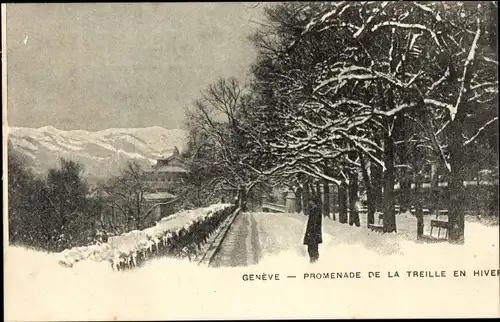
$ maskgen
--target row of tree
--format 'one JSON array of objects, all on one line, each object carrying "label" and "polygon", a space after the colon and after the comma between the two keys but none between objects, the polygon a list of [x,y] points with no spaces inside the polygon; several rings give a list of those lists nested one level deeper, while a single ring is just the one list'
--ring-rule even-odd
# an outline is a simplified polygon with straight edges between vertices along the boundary
[{"label": "row of tree", "polygon": [[93,241],[95,236],[96,220],[101,208],[100,204],[87,197],[89,189],[82,177],[83,166],[73,161],[62,159],[59,168],[49,170],[46,176],[42,178],[36,175],[28,168],[24,164],[22,156],[16,152],[9,140],[8,151],[8,195],[9,243],[22,245],[50,251],[58,251],[71,247],[83,245]]},{"label": "row of tree", "polygon": [[[384,232],[396,232],[394,186],[399,183],[402,208],[408,208],[411,200],[421,222],[423,205],[421,198],[408,198],[413,195],[419,196],[422,185],[428,175],[439,179],[439,174],[430,169],[441,169],[441,177],[448,182],[449,236],[451,241],[461,243],[464,239],[464,213],[461,200],[464,196],[464,180],[479,169],[493,169],[497,177],[498,134],[496,127],[498,119],[497,1],[460,2],[358,1],[338,1],[334,2],[299,2],[274,4],[264,9],[266,20],[250,39],[257,50],[258,56],[247,84],[243,85],[234,79],[218,80],[206,90],[189,114],[193,166],[203,168],[205,182],[209,188],[224,184],[242,187],[246,195],[251,195],[254,188],[267,182],[291,184],[299,194],[320,193],[319,184],[324,185],[323,194],[328,195],[328,182],[337,185],[341,212],[339,220],[347,223],[347,196],[356,201],[360,187],[366,192],[368,205],[368,224],[373,223],[375,210],[384,213]],[[350,223],[360,225],[354,206],[350,206]]]},{"label": "row of tree", "polygon": [[60,251],[67,248],[86,245],[100,241],[106,241],[107,237],[135,229],[141,229],[145,221],[144,206],[144,193],[147,187],[141,176],[142,170],[136,163],[130,162],[117,177],[108,178],[105,182],[92,186],[87,183],[83,175],[83,165],[71,160],[61,159],[59,167],[50,169],[45,175],[37,175],[27,166],[22,154],[18,153],[9,140],[8,145],[8,199],[9,243],[51,251]]}]

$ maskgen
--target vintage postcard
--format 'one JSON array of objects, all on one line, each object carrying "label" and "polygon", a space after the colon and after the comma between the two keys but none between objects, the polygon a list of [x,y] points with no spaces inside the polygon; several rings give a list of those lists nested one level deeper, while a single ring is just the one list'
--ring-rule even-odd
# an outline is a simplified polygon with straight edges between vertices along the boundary
[{"label": "vintage postcard", "polygon": [[58,3],[2,4],[2,88],[4,263],[4,312],[6,321],[34,321],[353,318],[500,317],[500,289],[498,183],[498,1],[335,1],[329,2],[137,3]]}]

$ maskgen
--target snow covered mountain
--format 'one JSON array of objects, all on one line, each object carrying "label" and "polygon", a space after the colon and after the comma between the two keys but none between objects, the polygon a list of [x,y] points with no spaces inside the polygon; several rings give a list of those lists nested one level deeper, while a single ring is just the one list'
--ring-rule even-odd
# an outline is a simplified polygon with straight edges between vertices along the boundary
[{"label": "snow covered mountain", "polygon": [[20,152],[29,165],[38,173],[43,173],[52,167],[58,167],[60,157],[77,161],[85,166],[84,174],[89,181],[94,181],[120,172],[127,161],[134,159],[143,166],[149,168],[159,156],[170,154],[175,146],[181,151],[185,149],[187,131],[178,129],[166,129],[157,126],[142,128],[113,128],[95,132],[81,130],[63,131],[50,126],[38,128],[8,127],[8,137],[15,150]]}]

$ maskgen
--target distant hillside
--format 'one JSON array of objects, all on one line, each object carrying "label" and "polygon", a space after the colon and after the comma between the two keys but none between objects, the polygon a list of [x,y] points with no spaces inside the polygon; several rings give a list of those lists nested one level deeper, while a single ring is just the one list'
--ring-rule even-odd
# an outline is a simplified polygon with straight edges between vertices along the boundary
[{"label": "distant hillside", "polygon": [[21,153],[36,173],[44,173],[49,168],[58,166],[61,157],[77,161],[84,165],[87,179],[93,181],[119,173],[128,160],[135,160],[148,169],[154,163],[156,158],[162,155],[170,154],[174,147],[178,147],[180,151],[184,150],[187,137],[187,131],[176,129],[166,129],[157,126],[144,128],[115,128],[94,132],[81,130],[63,131],[50,126],[36,129],[17,127],[9,127],[8,137],[15,149]]}]

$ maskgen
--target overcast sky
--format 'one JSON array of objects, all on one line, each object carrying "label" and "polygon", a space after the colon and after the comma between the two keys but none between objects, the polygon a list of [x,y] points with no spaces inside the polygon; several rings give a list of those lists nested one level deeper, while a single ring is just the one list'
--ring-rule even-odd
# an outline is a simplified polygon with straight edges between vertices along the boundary
[{"label": "overcast sky", "polygon": [[243,79],[256,54],[246,38],[258,25],[250,20],[261,21],[262,5],[252,8],[257,3],[134,3],[115,3],[101,4],[82,3],[78,4],[8,4],[7,12],[8,122],[10,126],[39,127],[49,125],[66,130],[76,129],[97,130],[113,127],[142,127],[158,125],[167,128],[182,128],[183,108],[191,104],[205,87],[219,77],[235,76]]}]

